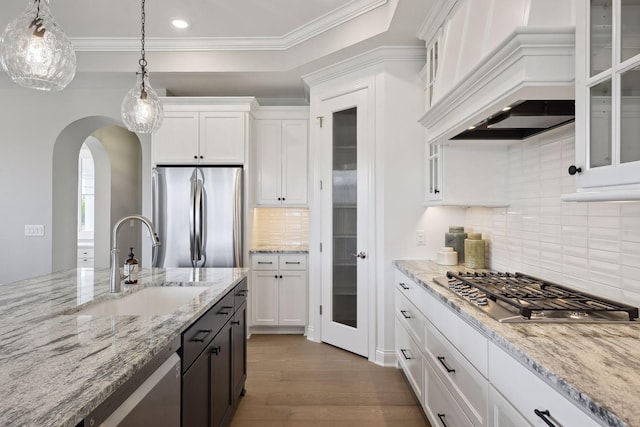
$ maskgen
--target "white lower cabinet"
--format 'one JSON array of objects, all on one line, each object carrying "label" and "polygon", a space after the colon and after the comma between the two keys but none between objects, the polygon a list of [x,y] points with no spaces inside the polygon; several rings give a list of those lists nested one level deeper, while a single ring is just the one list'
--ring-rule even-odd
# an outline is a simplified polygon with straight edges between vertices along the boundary
[{"label": "white lower cabinet", "polygon": [[430,422],[433,427],[473,427],[474,425],[465,415],[458,402],[449,391],[447,387],[437,375],[432,365],[429,361],[425,361],[424,366],[425,391],[424,402],[426,412]]},{"label": "white lower cabinet", "polygon": [[469,426],[480,427],[573,426],[588,427],[600,425],[597,421],[550,386],[542,379],[487,338],[484,334],[468,323],[419,284],[396,270],[395,283],[395,311],[396,353],[399,365],[409,380],[433,427],[448,427]]},{"label": "white lower cabinet", "polygon": [[253,254],[252,259],[252,285],[252,312],[251,317],[252,325],[265,326],[306,326],[308,322],[307,297],[307,259],[306,255],[297,254],[293,255],[273,255]]},{"label": "white lower cabinet", "polygon": [[489,387],[489,425],[495,427],[527,427],[532,425],[525,420],[525,419],[506,398],[503,397],[491,384]]}]

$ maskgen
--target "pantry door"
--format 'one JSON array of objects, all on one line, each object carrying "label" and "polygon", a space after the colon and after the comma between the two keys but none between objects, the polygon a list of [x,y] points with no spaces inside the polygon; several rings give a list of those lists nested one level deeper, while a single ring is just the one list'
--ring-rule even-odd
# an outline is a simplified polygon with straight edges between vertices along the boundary
[{"label": "pantry door", "polygon": [[362,89],[347,94],[323,100],[321,110],[321,172],[323,185],[321,190],[322,230],[322,319],[321,340],[333,345],[363,356],[368,357],[369,313],[369,249],[373,241],[369,232],[370,214],[369,193],[371,189],[368,124],[369,112],[367,89]]}]

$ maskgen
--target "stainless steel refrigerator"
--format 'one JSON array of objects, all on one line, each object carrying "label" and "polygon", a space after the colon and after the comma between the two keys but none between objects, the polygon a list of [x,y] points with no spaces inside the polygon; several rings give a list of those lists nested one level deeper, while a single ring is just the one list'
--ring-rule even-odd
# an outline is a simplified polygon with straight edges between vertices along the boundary
[{"label": "stainless steel refrigerator", "polygon": [[242,167],[171,166],[154,168],[152,186],[153,218],[161,243],[156,254],[154,267],[242,267],[243,196]]}]

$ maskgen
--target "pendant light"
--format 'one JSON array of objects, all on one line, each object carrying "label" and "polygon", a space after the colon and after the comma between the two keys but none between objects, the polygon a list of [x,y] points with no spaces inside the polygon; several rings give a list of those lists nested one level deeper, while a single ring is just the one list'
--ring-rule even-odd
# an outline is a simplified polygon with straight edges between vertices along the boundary
[{"label": "pendant light", "polygon": [[29,6],[25,12],[7,25],[0,41],[0,61],[4,69],[14,82],[24,87],[47,91],[58,91],[63,89],[73,80],[76,70],[76,57],[72,44],[61,28],[54,21],[49,8],[49,0],[29,0]]},{"label": "pendant light", "polygon": [[147,62],[145,58],[145,0],[142,0],[141,23],[142,23],[141,38],[141,58],[139,61],[140,69],[137,73],[136,85],[128,92],[123,101],[121,107],[122,120],[130,131],[140,133],[153,133],[160,127],[163,117],[163,109],[161,101],[149,83],[149,78],[147,68]]}]

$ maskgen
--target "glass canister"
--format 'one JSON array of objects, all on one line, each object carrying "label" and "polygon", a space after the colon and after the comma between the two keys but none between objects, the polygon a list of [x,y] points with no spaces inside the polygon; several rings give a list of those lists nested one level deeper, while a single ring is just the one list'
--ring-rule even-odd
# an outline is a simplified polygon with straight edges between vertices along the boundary
[{"label": "glass canister", "polygon": [[465,240],[467,236],[467,232],[464,232],[464,227],[456,226],[449,227],[449,232],[445,232],[445,247],[449,247],[453,248],[458,255],[458,263],[464,263],[465,259]]},{"label": "glass canister", "polygon": [[485,240],[482,240],[482,236],[481,233],[468,233],[467,237],[464,242],[466,258],[465,259],[465,266],[468,268],[480,269],[485,268]]}]

